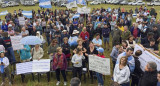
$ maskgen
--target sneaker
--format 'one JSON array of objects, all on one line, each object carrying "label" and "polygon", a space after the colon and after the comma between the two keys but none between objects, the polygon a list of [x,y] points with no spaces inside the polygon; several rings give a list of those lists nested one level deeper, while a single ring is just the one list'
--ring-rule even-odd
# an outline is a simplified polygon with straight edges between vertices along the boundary
[{"label": "sneaker", "polygon": [[67,82],[64,82],[64,86],[68,85],[67,84]]},{"label": "sneaker", "polygon": [[56,85],[58,86],[60,83],[60,81],[57,81]]},{"label": "sneaker", "polygon": [[1,86],[4,86],[4,82],[3,83],[2,81]]},{"label": "sneaker", "polygon": [[13,83],[9,82],[9,86],[12,86],[12,84]]}]

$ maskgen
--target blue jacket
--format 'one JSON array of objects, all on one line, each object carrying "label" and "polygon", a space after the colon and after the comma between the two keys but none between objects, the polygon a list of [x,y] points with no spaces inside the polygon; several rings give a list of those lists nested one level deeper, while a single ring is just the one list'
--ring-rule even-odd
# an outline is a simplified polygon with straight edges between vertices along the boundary
[{"label": "blue jacket", "polygon": [[109,38],[110,30],[109,28],[103,28],[102,31],[102,36],[106,38]]},{"label": "blue jacket", "polygon": [[[133,36],[134,27],[131,27],[130,31]],[[140,29],[138,27],[138,33],[137,37],[140,37]]]},{"label": "blue jacket", "polygon": [[21,49],[21,50],[16,52],[19,54],[20,54],[21,61],[22,60],[26,60],[30,58],[31,57],[31,53],[30,52],[31,48],[27,45],[24,45],[24,48],[26,48],[26,51],[25,49]]},{"label": "blue jacket", "polygon": [[8,31],[8,27],[5,23],[5,25],[2,25],[1,28],[4,32]]}]

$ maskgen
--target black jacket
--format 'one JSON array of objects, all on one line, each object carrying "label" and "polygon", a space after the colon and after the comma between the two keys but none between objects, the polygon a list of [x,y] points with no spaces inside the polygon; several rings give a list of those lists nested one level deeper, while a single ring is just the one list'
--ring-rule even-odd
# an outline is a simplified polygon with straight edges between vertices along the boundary
[{"label": "black jacket", "polygon": [[157,86],[157,81],[158,83],[157,76],[157,71],[149,72],[145,71],[139,82],[138,86]]},{"label": "black jacket", "polygon": [[140,76],[144,73],[143,72],[140,67],[141,63],[140,65],[140,62],[137,57],[133,58],[135,59],[135,68],[133,74],[139,78],[140,77],[142,77]]}]

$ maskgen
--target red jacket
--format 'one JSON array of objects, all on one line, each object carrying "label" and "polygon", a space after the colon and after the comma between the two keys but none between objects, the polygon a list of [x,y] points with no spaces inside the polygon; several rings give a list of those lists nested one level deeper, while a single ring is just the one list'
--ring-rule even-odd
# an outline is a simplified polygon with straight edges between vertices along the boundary
[{"label": "red jacket", "polygon": [[105,57],[104,55],[98,55],[100,54],[96,55],[102,58],[106,58]]},{"label": "red jacket", "polygon": [[86,38],[86,35],[88,40],[89,38],[89,33],[86,31],[85,33],[83,32],[80,33],[80,37],[84,40],[86,40],[85,36]]}]

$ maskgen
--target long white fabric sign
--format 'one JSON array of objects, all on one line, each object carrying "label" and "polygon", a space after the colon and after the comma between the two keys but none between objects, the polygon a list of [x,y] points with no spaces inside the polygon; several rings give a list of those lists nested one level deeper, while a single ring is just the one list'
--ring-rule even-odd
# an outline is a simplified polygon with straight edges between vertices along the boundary
[{"label": "long white fabric sign", "polygon": [[22,36],[10,36],[13,49],[13,50],[17,50],[24,49],[24,47],[20,42],[20,41],[22,38]]},{"label": "long white fabric sign", "polygon": [[89,70],[90,70],[106,75],[110,75],[110,59],[108,58],[102,58],[97,56],[89,55]]},{"label": "long white fabric sign", "polygon": [[136,52],[138,50],[142,50],[142,55],[139,57],[139,60],[141,64],[141,66],[140,66],[143,71],[144,71],[145,67],[147,64],[147,62],[152,61],[156,63],[157,65],[157,70],[160,70],[160,56],[159,59],[157,54],[157,57],[151,53],[146,50],[143,50],[143,48],[141,46],[137,45],[135,45],[135,49],[134,52]]},{"label": "long white fabric sign", "polygon": [[37,61],[39,60],[34,60],[30,62],[28,62],[20,63],[16,64],[16,67],[17,75],[26,73],[39,72],[46,72],[50,71],[50,59],[40,59],[42,60]]}]

